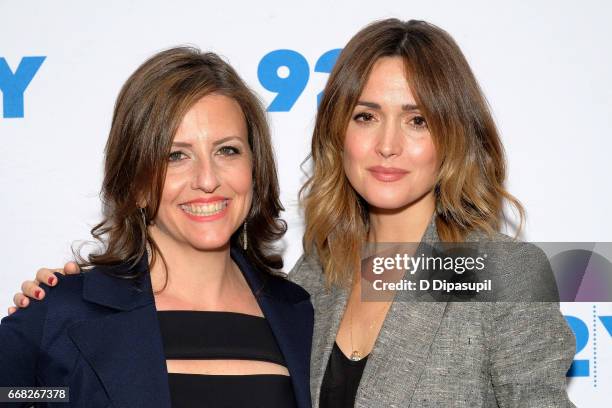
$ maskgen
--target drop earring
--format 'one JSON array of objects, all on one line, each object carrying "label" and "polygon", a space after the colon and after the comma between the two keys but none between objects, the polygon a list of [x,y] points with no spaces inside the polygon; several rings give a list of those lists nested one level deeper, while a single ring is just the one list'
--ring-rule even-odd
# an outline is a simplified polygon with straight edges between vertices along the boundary
[{"label": "drop earring", "polygon": [[243,240],[242,238],[243,244],[243,249],[245,252],[248,248],[248,244],[247,227],[247,221],[245,220],[243,227]]},{"label": "drop earring", "polygon": [[146,218],[146,215],[145,208],[141,207],[139,207],[139,209],[141,216],[143,224],[145,227],[144,233],[145,241],[145,248],[147,256],[148,259],[151,260],[152,252],[151,247],[147,239],[147,234],[146,229],[148,225]]}]

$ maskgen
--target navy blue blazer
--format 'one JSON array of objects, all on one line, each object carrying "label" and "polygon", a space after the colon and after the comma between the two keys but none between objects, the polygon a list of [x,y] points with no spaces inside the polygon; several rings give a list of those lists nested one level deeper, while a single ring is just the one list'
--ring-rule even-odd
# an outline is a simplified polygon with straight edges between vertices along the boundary
[{"label": "navy blue blazer", "polygon": [[[31,302],[30,306],[2,319],[0,326],[0,386],[70,386],[70,406],[87,407],[171,407],[166,365],[146,257],[142,261],[131,269],[127,266],[99,267],[78,275],[64,276],[58,274],[59,284],[52,288],[45,287],[46,295],[42,301]],[[309,370],[313,323],[313,310],[308,293],[299,286],[282,278],[260,272],[250,265],[240,249],[232,248],[231,257],[240,268],[274,334],[290,374],[298,407],[310,408]],[[109,273],[133,273],[146,268],[147,272],[137,281],[113,277]]]}]

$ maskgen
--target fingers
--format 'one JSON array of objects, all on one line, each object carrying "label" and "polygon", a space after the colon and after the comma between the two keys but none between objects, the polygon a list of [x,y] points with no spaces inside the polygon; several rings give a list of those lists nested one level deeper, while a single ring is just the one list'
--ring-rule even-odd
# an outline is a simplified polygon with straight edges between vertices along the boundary
[{"label": "fingers", "polygon": [[[27,296],[35,299],[40,300],[44,297],[45,293],[39,286],[37,281],[24,281],[21,286],[21,290],[23,294]],[[16,303],[17,306],[21,306],[20,305]]]},{"label": "fingers", "polygon": [[13,301],[16,306],[20,308],[24,308],[28,306],[29,304],[29,299],[22,293],[16,293],[13,298]]},{"label": "fingers", "polygon": [[8,315],[10,315],[16,311],[17,309],[18,308],[12,306],[8,308]]},{"label": "fingers", "polygon": [[[58,272],[64,274],[76,274],[80,273],[80,267],[74,262],[69,262],[62,268],[56,269],[42,268],[37,271],[36,276],[36,280],[32,281],[24,281],[21,287],[22,293],[18,293],[14,295],[13,301],[17,308],[24,308],[28,306],[31,298],[38,300],[44,299],[45,292],[39,285],[40,283],[44,283],[50,286],[54,286],[58,283],[58,279],[53,273]],[[8,311],[10,315],[17,309],[13,307],[9,307]]]},{"label": "fingers", "polygon": [[40,283],[44,283],[50,286],[54,286],[57,282],[57,278],[54,274],[54,272],[64,273],[62,269],[54,269],[42,268],[37,271],[36,276],[36,281]]},{"label": "fingers", "polygon": [[76,262],[72,261],[65,264],[64,267],[63,273],[70,275],[80,273],[80,269],[79,265]]},{"label": "fingers", "polygon": [[[58,280],[54,273],[58,272],[65,275],[69,275],[76,274],[80,273],[80,269],[77,263],[72,261],[65,264],[63,268],[58,268],[54,269],[44,268],[39,269],[36,274],[36,281],[40,283],[44,283],[50,286],[55,286]],[[29,296],[31,294],[26,294]]]}]

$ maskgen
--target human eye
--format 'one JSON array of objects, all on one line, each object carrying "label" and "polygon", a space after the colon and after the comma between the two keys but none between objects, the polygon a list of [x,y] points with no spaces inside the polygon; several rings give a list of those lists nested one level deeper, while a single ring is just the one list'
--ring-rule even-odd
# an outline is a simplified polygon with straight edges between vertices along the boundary
[{"label": "human eye", "polygon": [[409,122],[412,127],[416,129],[425,129],[429,126],[427,126],[427,122],[423,116],[421,115],[415,115],[415,116],[411,118]]},{"label": "human eye", "polygon": [[370,122],[375,119],[374,115],[372,113],[366,112],[360,112],[353,116],[353,120],[357,122]]},{"label": "human eye", "polygon": [[177,162],[187,157],[185,153],[181,151],[174,151],[169,154],[168,159],[169,162]]},{"label": "human eye", "polygon": [[225,146],[220,147],[217,153],[224,156],[232,156],[240,154],[241,152],[239,148],[234,146],[229,145],[225,145]]}]

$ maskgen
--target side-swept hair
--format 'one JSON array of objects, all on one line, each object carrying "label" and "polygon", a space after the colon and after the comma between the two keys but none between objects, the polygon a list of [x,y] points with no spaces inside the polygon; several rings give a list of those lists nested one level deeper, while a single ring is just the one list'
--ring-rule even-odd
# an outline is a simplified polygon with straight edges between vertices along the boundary
[{"label": "side-swept hair", "polygon": [[[246,255],[253,265],[266,272],[274,273],[283,266],[282,258],[274,251],[273,242],[285,235],[286,223],[278,217],[282,209],[276,167],[265,111],[259,101],[231,66],[217,55],[190,47],[177,47],[156,54],[146,61],[131,75],[123,86],[116,101],[110,132],[105,149],[104,175],[101,193],[104,219],[91,230],[93,237],[104,244],[102,251],[90,255],[82,266],[109,265],[125,262],[135,264],[145,255],[147,242],[154,250],[152,263],[160,250],[146,230],[148,225],[157,215],[173,138],[186,112],[201,98],[210,94],[219,94],[232,98],[239,104],[246,120],[249,145],[253,153],[253,199],[248,218],[247,234],[250,238]],[[231,244],[241,246],[243,226],[231,236]],[[145,200],[147,204],[143,217],[137,203]]]}]

